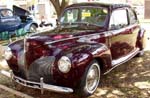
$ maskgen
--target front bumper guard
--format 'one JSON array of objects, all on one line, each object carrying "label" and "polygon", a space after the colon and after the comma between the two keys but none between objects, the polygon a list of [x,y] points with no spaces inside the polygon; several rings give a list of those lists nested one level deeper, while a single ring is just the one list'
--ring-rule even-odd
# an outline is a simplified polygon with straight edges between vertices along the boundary
[{"label": "front bumper guard", "polygon": [[40,81],[41,82],[34,82],[23,79],[14,75],[12,71],[11,72],[3,71],[5,70],[1,71],[2,74],[6,76],[11,77],[13,81],[14,80],[17,84],[18,83],[26,87],[28,87],[36,89],[40,89],[41,90],[41,94],[43,94],[44,90],[47,90],[60,93],[73,93],[73,89],[71,88],[64,87],[60,86],[50,85],[51,84],[46,84],[43,82],[43,78],[41,76]]}]

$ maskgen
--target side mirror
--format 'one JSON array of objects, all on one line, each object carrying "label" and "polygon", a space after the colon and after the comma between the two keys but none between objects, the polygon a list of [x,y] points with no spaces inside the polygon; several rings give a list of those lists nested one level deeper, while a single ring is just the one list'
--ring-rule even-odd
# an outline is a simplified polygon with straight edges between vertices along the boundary
[{"label": "side mirror", "polygon": [[119,25],[111,24],[110,26],[110,30],[116,30],[121,28],[121,25]]},{"label": "side mirror", "polygon": [[115,24],[111,24],[109,28],[111,29],[109,30],[115,30],[116,29],[116,25]]}]

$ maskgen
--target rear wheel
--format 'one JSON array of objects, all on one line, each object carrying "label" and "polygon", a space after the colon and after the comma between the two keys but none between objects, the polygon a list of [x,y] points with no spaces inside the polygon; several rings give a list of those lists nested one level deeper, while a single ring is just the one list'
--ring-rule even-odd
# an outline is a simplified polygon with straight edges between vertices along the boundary
[{"label": "rear wheel", "polygon": [[100,68],[99,64],[95,61],[94,61],[90,64],[89,65],[83,77],[82,78],[79,89],[78,88],[77,94],[80,96],[88,96],[94,93],[96,90],[99,84],[100,78]]},{"label": "rear wheel", "polygon": [[140,50],[138,54],[137,53],[137,57],[140,57],[144,55],[145,42],[144,36],[143,39],[142,37],[139,43],[139,46]]}]

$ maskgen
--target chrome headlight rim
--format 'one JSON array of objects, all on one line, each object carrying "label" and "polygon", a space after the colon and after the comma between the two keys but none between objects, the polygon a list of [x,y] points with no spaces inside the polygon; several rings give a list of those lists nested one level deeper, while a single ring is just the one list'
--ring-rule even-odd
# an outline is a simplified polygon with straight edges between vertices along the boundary
[{"label": "chrome headlight rim", "polygon": [[6,60],[10,60],[11,59],[13,55],[10,47],[6,46],[4,48],[4,54],[1,56]]},{"label": "chrome headlight rim", "polygon": [[63,56],[59,59],[58,64],[58,68],[60,72],[64,73],[68,73],[71,69],[71,61],[67,56]]}]

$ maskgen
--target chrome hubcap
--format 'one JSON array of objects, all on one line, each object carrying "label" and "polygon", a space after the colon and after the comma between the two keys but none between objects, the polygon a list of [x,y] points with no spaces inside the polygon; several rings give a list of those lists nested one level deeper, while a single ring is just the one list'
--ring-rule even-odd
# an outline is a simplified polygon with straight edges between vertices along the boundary
[{"label": "chrome hubcap", "polygon": [[100,76],[100,72],[99,65],[95,63],[95,64],[92,65],[88,72],[86,80],[86,87],[88,91],[93,93],[96,89],[99,83]]},{"label": "chrome hubcap", "polygon": [[36,28],[33,26],[30,27],[30,32],[35,33],[36,32]]}]

